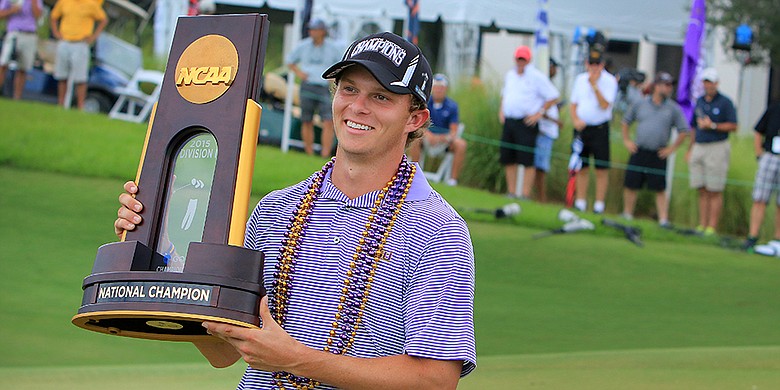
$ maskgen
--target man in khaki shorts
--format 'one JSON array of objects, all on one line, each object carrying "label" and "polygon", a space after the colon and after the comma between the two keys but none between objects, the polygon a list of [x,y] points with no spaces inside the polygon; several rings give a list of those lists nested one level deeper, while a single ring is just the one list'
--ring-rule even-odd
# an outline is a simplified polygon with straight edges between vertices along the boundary
[{"label": "man in khaki shorts", "polygon": [[43,5],[41,0],[0,0],[0,19],[5,19],[7,30],[0,55],[0,87],[4,83],[8,65],[12,59],[12,54],[15,54],[17,66],[13,81],[13,99],[21,99],[26,79],[26,73],[32,69],[37,48],[37,20],[42,12]]},{"label": "man in khaki shorts", "polygon": [[91,0],[58,0],[50,14],[52,35],[59,40],[57,48],[54,77],[58,82],[58,104],[65,105],[65,96],[68,79],[73,82],[78,109],[83,110],[87,89],[88,72],[90,57],[90,48],[107,24],[107,17],[101,6],[102,2]]},{"label": "man in khaki shorts", "polygon": [[718,84],[719,78],[717,72],[714,68],[707,68],[702,73],[702,77],[705,94],[697,99],[695,111],[695,138],[685,156],[689,164],[690,187],[698,190],[699,198],[699,223],[696,230],[706,235],[711,235],[715,233],[723,205],[723,198],[722,194],[725,188],[730,158],[730,145],[728,139],[729,133],[737,130],[737,117],[735,108],[730,99],[718,92]]}]

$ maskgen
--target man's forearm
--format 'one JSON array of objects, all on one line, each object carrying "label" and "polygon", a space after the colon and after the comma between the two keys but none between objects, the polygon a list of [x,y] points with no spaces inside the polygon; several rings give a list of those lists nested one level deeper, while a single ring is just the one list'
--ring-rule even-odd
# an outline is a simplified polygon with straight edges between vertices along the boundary
[{"label": "man's forearm", "polygon": [[673,150],[676,150],[681,146],[688,136],[688,132],[680,132],[677,137],[673,145]]},{"label": "man's forearm", "polygon": [[458,137],[459,123],[455,122],[454,122],[450,124],[449,129],[449,133],[447,141],[451,142],[457,139]]},{"label": "man's forearm", "polygon": [[214,337],[213,340],[201,341],[192,342],[200,352],[209,362],[213,367],[220,368],[228,367],[233,364],[241,358],[241,355],[237,352],[233,346]]},{"label": "man's forearm", "polygon": [[737,124],[733,122],[729,122],[717,123],[713,122],[714,126],[713,130],[724,132],[728,132],[735,131],[737,128]]},{"label": "man's forearm", "polygon": [[629,126],[627,123],[623,122],[621,124],[621,129],[622,137],[624,141],[630,141]]},{"label": "man's forearm", "polygon": [[452,361],[421,358],[404,355],[397,355],[374,358],[359,358],[334,354],[318,350],[310,349],[302,364],[294,370],[294,374],[314,379],[344,389],[425,389],[456,389],[462,366],[462,361]]}]

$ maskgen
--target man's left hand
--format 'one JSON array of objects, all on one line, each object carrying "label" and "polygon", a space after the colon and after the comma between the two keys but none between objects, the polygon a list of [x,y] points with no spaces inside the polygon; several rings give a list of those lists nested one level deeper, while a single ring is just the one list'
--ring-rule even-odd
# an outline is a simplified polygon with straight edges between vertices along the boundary
[{"label": "man's left hand", "polygon": [[671,155],[676,150],[672,147],[670,145],[659,150],[658,153],[659,158],[664,159],[665,159]]},{"label": "man's left hand", "polygon": [[259,308],[260,317],[262,321],[262,329],[251,329],[222,323],[210,322],[202,323],[208,333],[225,341],[233,346],[245,362],[255,369],[267,371],[291,371],[299,364],[301,356],[310,351],[308,347],[292,338],[272,317],[268,306],[267,296],[262,298]]},{"label": "man's left hand", "polygon": [[542,112],[538,112],[534,114],[526,116],[524,119],[524,124],[528,126],[533,126],[538,123],[538,121],[542,118],[543,114]]}]

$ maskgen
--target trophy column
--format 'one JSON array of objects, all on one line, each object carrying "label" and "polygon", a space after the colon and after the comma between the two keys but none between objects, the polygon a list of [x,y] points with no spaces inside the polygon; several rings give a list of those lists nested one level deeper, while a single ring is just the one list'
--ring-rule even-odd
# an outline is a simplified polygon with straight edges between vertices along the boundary
[{"label": "trophy column", "polygon": [[118,242],[99,247],[91,274],[84,279],[82,304],[72,321],[77,326],[97,332],[157,340],[192,341],[207,337],[201,321],[216,321],[257,328],[259,299],[265,294],[262,282],[263,254],[242,247],[261,111],[256,101],[261,81],[268,27],[266,14],[179,17],[161,90],[160,99],[152,113],[136,180],[139,186],[137,197],[144,205],[144,222]]}]

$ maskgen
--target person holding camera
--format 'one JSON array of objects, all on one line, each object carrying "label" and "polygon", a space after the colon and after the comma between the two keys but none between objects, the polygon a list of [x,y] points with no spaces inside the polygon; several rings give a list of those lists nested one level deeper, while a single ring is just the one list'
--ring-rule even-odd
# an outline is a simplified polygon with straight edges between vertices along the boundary
[{"label": "person holding camera", "polygon": [[644,73],[639,71],[636,69],[623,69],[617,74],[618,86],[619,89],[616,101],[615,108],[620,112],[625,113],[630,107],[644,99],[646,86],[645,81],[646,77]]},{"label": "person holding camera", "polygon": [[37,19],[41,16],[43,7],[42,0],[0,0],[0,19],[6,19],[6,33],[0,55],[0,88],[4,83],[6,74],[8,70],[8,66],[14,55],[17,63],[16,73],[13,79],[13,98],[17,100],[21,98],[26,79],[26,74],[32,69],[37,49]]}]

